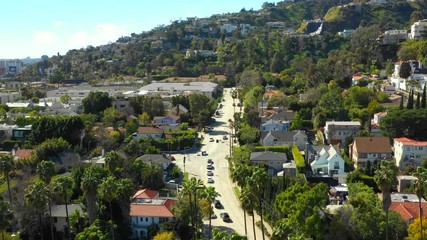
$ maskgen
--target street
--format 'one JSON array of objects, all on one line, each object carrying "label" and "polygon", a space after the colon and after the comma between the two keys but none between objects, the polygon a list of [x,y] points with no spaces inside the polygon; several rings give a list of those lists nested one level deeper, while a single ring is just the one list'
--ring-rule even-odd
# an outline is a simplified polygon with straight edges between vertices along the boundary
[{"label": "street", "polygon": [[[248,215],[246,216],[247,226],[247,233],[245,233],[244,217],[244,213],[239,204],[240,204],[232,189],[235,185],[229,177],[228,162],[226,158],[230,152],[230,130],[228,120],[233,118],[234,111],[239,111],[239,107],[233,107],[233,100],[230,94],[231,89],[229,88],[224,90],[224,100],[222,103],[223,107],[218,109],[220,116],[215,116],[216,122],[210,126],[214,128],[206,133],[202,133],[202,145],[199,152],[189,152],[185,154],[175,154],[176,164],[184,171],[183,157],[186,156],[185,171],[189,173],[189,178],[194,177],[201,179],[207,186],[214,186],[216,190],[221,196],[217,198],[223,205],[224,209],[214,209],[214,213],[217,215],[218,219],[212,219],[212,226],[229,231],[234,231],[241,235],[246,235],[249,239],[262,239],[261,229],[256,226],[256,238],[253,236],[252,217]],[[214,163],[213,177],[214,183],[207,183],[207,163],[208,159],[212,159]],[[224,222],[220,217],[221,212],[227,212],[232,220],[231,222]],[[206,151],[208,155],[203,157],[200,151]],[[260,220],[257,215],[255,222]],[[207,219],[204,224],[209,224]],[[226,141],[223,136],[227,137]],[[269,239],[266,235],[265,239]],[[236,99],[236,105],[238,100]]]}]

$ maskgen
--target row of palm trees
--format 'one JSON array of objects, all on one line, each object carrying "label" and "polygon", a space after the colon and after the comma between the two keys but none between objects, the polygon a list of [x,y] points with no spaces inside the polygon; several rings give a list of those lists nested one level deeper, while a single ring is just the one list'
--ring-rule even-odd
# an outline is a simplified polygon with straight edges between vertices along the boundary
[{"label": "row of palm trees", "polygon": [[[391,189],[396,186],[398,182],[397,178],[399,171],[397,167],[393,161],[383,160],[381,163],[380,167],[375,173],[374,179],[378,187],[382,192],[382,207],[386,214],[386,239],[389,239],[389,209],[391,205]],[[419,202],[420,233],[421,239],[424,239],[423,218],[422,199],[427,189],[427,169],[423,167],[417,167],[416,171],[412,175],[417,178],[413,183],[414,189],[414,193],[417,195]]]},{"label": "row of palm trees", "polygon": [[198,234],[201,227],[200,222],[201,216],[199,210],[199,204],[201,199],[206,200],[209,206],[208,212],[209,222],[209,236],[212,237],[211,220],[211,216],[213,213],[213,209],[212,205],[216,198],[220,196],[213,186],[206,187],[201,180],[194,177],[184,182],[183,187],[182,194],[184,197],[187,196],[189,201],[190,217],[190,221],[193,232],[192,239],[198,239]]}]

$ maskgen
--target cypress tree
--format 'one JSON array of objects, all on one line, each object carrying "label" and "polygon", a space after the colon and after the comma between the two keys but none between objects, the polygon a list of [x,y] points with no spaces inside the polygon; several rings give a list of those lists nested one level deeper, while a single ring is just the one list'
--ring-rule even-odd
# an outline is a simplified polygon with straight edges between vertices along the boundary
[{"label": "cypress tree", "polygon": [[417,92],[416,107],[418,110],[420,107],[420,94],[421,93]]},{"label": "cypress tree", "polygon": [[423,90],[421,101],[421,107],[425,109],[426,107],[426,85],[424,85]]},{"label": "cypress tree", "polygon": [[404,106],[403,97],[402,95],[400,99],[400,104],[399,109],[402,110]]},{"label": "cypress tree", "polygon": [[408,97],[407,105],[407,109],[413,109],[414,101],[413,95],[413,91],[411,88],[411,90]]}]

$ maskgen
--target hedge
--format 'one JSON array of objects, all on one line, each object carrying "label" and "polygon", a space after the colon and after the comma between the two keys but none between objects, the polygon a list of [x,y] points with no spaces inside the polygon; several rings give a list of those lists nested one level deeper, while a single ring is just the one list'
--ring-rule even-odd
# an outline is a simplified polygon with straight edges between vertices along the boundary
[{"label": "hedge", "polygon": [[304,158],[300,152],[297,146],[295,144],[292,148],[292,152],[293,158],[299,171],[303,170],[305,167],[305,162]]}]

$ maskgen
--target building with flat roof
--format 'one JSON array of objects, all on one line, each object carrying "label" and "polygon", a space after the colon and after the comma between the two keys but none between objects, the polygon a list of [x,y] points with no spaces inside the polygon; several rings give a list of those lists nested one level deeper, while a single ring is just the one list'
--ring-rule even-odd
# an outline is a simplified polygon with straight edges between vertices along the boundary
[{"label": "building with flat roof", "polygon": [[211,82],[187,82],[185,83],[152,83],[142,87],[139,90],[136,94],[141,95],[147,95],[151,96],[155,95],[166,96],[183,95],[197,93],[204,94],[211,98],[218,90],[218,84]]}]

